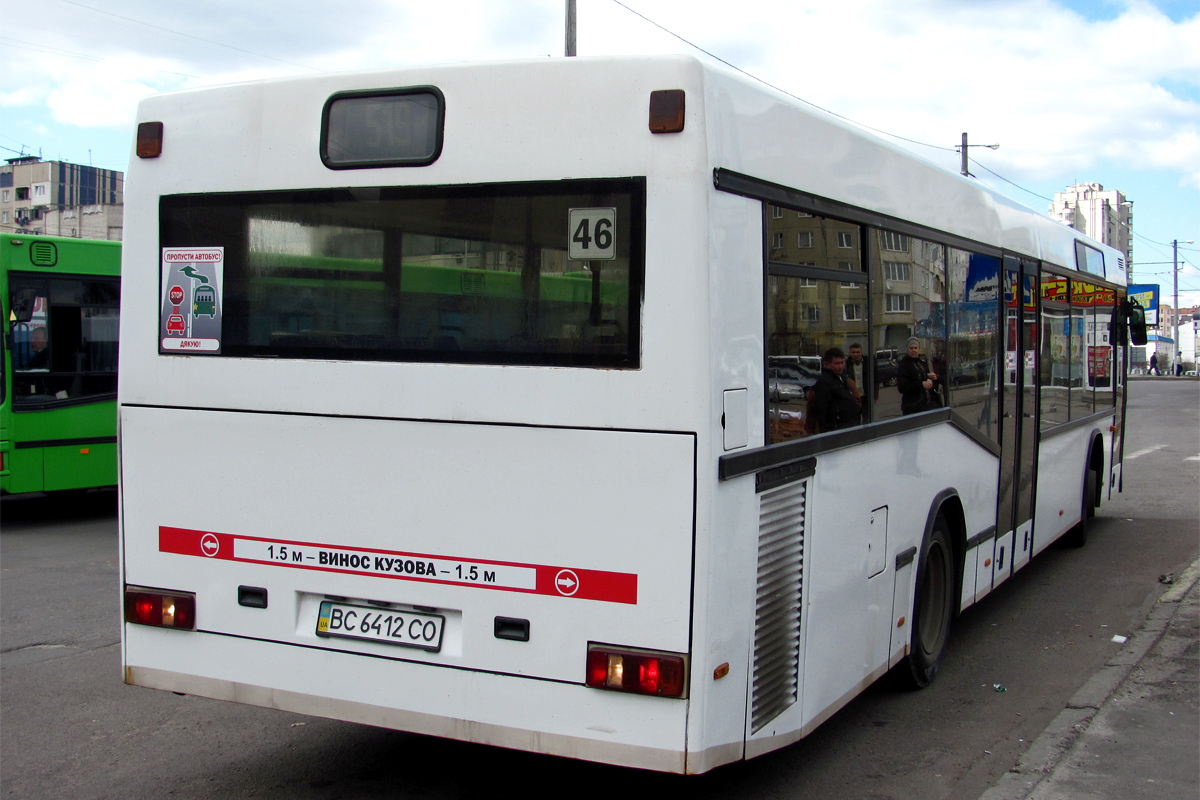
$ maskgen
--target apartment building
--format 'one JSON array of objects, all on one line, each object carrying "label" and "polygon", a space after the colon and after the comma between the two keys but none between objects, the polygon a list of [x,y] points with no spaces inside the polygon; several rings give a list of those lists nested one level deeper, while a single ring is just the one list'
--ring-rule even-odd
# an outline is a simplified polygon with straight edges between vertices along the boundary
[{"label": "apartment building", "polygon": [[1067,187],[1064,191],[1055,193],[1053,202],[1049,209],[1051,217],[1089,236],[1123,252],[1128,265],[1133,265],[1132,244],[1133,202],[1127,199],[1119,190],[1104,190],[1103,185],[1098,183],[1085,183]]},{"label": "apartment building", "polygon": [[123,227],[123,197],[124,181],[123,172],[57,161],[44,161],[38,156],[22,156],[8,159],[0,167],[0,231],[120,241]]}]

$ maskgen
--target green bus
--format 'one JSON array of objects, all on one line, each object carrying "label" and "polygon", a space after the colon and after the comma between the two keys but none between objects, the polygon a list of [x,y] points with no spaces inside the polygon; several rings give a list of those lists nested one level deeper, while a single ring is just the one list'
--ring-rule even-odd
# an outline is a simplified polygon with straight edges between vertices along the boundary
[{"label": "green bus", "polygon": [[3,318],[2,383],[0,399],[0,494],[76,490],[117,485],[116,414],[121,243],[117,242],[18,234],[0,234],[0,312]]}]

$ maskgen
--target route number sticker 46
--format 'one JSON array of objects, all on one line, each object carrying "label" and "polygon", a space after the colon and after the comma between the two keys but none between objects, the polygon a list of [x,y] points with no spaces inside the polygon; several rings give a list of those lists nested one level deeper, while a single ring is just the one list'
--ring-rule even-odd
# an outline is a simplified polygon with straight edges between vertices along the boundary
[{"label": "route number sticker 46", "polygon": [[569,223],[568,230],[569,240],[568,257],[572,260],[612,260],[616,258],[615,235],[616,208],[571,208],[569,212]]}]

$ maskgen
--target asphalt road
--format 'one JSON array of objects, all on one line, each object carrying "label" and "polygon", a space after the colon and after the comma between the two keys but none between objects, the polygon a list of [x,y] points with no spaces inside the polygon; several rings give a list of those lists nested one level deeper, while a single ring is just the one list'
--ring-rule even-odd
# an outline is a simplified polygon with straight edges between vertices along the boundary
[{"label": "asphalt road", "polygon": [[1163,588],[1158,576],[1180,572],[1198,557],[1200,518],[1200,384],[1190,380],[1133,382],[1124,494],[1104,504],[1083,550],[1050,549],[956,622],[949,656],[935,684],[920,692],[901,692],[878,683],[805,740],[775,753],[697,777],[661,775],[446,741],[125,686],[120,676],[116,496],[96,493],[72,504],[48,498],[7,498],[0,506],[0,790],[3,798],[437,798],[566,795],[685,792],[694,797],[976,798],[1006,772],[1087,679],[1120,647],[1111,637],[1137,629]]}]

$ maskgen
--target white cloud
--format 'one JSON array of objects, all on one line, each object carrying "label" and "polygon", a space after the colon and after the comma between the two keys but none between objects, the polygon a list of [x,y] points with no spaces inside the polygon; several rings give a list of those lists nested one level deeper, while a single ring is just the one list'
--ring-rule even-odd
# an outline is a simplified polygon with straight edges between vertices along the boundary
[{"label": "white cloud", "polygon": [[[720,0],[630,0],[628,4],[701,46],[806,99],[871,126],[951,147],[962,130],[1003,145],[991,160],[1013,168],[1034,163],[1086,161],[1085,153],[1112,152],[1114,137],[1135,137],[1115,150],[1137,158],[1198,127],[1200,104],[1171,94],[1167,85],[1200,87],[1200,15],[1177,25],[1145,2],[1135,0],[1113,21],[1090,22],[1048,0],[929,0],[900,4],[888,0],[763,2],[736,6]],[[262,2],[249,5],[223,0],[175,7],[139,0],[122,7],[122,14],[158,28],[60,3],[50,29],[36,35],[31,24],[22,37],[54,49],[50,52],[0,50],[0,105],[24,105],[41,96],[60,121],[76,124],[119,124],[132,118],[130,100],[151,90],[310,72],[298,63],[326,71],[367,69],[406,64],[562,54],[562,0],[525,0],[521,2],[389,3],[361,0],[337,4]],[[608,0],[583,0],[580,4],[580,54],[691,52],[684,44]],[[1194,152],[1179,151],[1175,167],[1194,169]],[[1161,128],[1127,125],[1128,119],[1161,124]],[[12,20],[18,39],[24,22]],[[63,54],[99,57],[97,62]]]},{"label": "white cloud", "polygon": [[[1137,196],[1139,228],[1159,240],[1200,237],[1195,211],[1200,171],[1200,12],[1175,23],[1146,0],[771,0],[736,4],[721,0],[622,0],[633,8],[717,55],[777,86],[866,125],[950,149],[943,152],[892,141],[955,171],[959,163],[953,149],[965,129],[975,144],[1000,142],[1001,149],[971,152],[983,163],[1015,182],[1049,193],[1076,180],[1121,180],[1143,188]],[[557,57],[563,52],[563,0],[340,0],[336,3],[307,0],[204,0],[194,3],[128,0],[90,10],[62,0],[44,0],[37,15],[4,14],[0,45],[0,134],[5,148],[68,158],[123,168],[138,100],[153,92],[278,76],[490,59]],[[581,56],[696,51],[610,0],[578,0]]]},{"label": "white cloud", "polygon": [[[799,0],[733,4],[719,0],[625,0],[632,7],[706,49],[795,94],[869,126],[952,149],[965,129],[976,143],[1000,142],[1000,151],[983,151],[987,164],[1018,181],[1081,174],[1107,159],[1172,172],[1200,188],[1200,14],[1176,24],[1144,0],[1115,3],[1116,18],[1092,22],[1051,0],[846,0]],[[224,0],[166,5],[154,0],[128,0],[116,16],[48,0],[54,13],[33,20],[7,19],[6,36],[24,43],[0,48],[0,106],[15,108],[44,104],[59,123],[83,126],[129,126],[137,99],[153,91],[308,72],[371,69],[405,64],[562,55],[563,0],[464,1],[435,3],[354,0],[338,3]],[[685,44],[609,0],[579,0],[580,55],[694,52]],[[914,148],[925,156],[952,163],[955,155]]]}]

